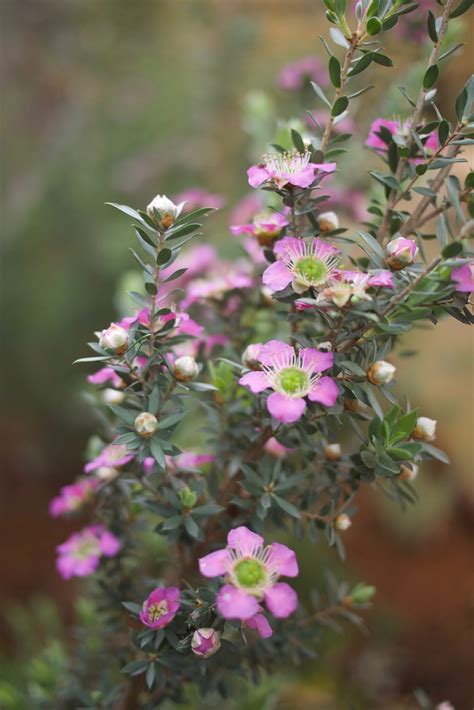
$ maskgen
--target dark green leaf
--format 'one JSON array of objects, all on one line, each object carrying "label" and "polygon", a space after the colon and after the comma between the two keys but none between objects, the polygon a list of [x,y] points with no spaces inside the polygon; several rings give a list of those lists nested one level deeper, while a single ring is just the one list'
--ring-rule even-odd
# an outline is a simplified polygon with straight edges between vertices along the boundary
[{"label": "dark green leaf", "polygon": [[423,80],[423,86],[425,90],[429,89],[436,83],[439,73],[438,65],[434,64],[429,66],[425,73]]},{"label": "dark green leaf", "polygon": [[341,84],[340,73],[341,75],[341,66],[339,60],[335,56],[331,56],[329,60],[328,70],[331,81],[333,85],[337,88],[339,88]]},{"label": "dark green leaf", "polygon": [[462,253],[463,249],[463,244],[460,242],[453,242],[446,245],[442,250],[442,256],[447,259],[452,258],[458,256]]},{"label": "dark green leaf", "polygon": [[335,117],[341,114],[347,109],[349,102],[348,98],[346,96],[342,96],[337,99],[332,108],[331,115]]}]

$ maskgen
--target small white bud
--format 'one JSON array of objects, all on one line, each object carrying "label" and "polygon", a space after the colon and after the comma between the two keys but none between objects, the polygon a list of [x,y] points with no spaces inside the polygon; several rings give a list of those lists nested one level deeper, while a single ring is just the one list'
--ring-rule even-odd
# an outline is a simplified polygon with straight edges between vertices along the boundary
[{"label": "small white bud", "polygon": [[199,374],[200,368],[193,356],[180,356],[174,363],[173,368],[174,374],[176,379],[183,382],[191,380]]},{"label": "small white bud", "polygon": [[112,322],[109,327],[101,332],[99,339],[100,346],[107,350],[113,350],[116,354],[121,355],[125,353],[128,347],[128,333],[126,329]]},{"label": "small white bud", "polygon": [[324,447],[324,454],[327,460],[332,461],[336,461],[340,459],[341,455],[341,446],[337,442],[333,444],[329,444]]},{"label": "small white bud", "polygon": [[409,482],[413,481],[417,477],[419,470],[419,466],[415,464],[411,464],[411,467],[403,465],[401,467],[399,477],[400,480]]},{"label": "small white bud", "polygon": [[435,440],[437,421],[426,417],[419,417],[417,420],[415,429],[412,434],[413,438],[429,442]]},{"label": "small white bud", "polygon": [[135,418],[134,425],[135,429],[138,434],[144,438],[149,438],[153,436],[158,429],[158,421],[154,415],[148,412],[142,412]]},{"label": "small white bud", "polygon": [[242,361],[243,365],[249,369],[258,369],[259,365],[258,356],[262,347],[262,343],[256,343],[252,344],[249,344],[245,349],[242,355]]},{"label": "small white bud", "polygon": [[[177,205],[164,195],[157,195],[149,204],[146,210],[151,219],[158,223],[158,225],[164,229],[169,229],[175,222],[184,204]],[[159,218],[157,222],[157,212],[159,216]]]},{"label": "small white bud", "polygon": [[390,383],[393,379],[396,369],[392,364],[386,361],[381,360],[373,363],[367,370],[367,377],[370,382],[375,385],[381,385]]},{"label": "small white bud", "polygon": [[335,525],[336,529],[340,531],[344,531],[348,529],[352,524],[350,517],[346,514],[345,513],[341,513],[336,517],[335,521]]},{"label": "small white bud", "polygon": [[125,399],[125,395],[122,390],[118,390],[111,388],[107,388],[103,391],[102,395],[105,403],[110,404],[120,404]]},{"label": "small white bud", "polygon": [[326,233],[338,229],[340,224],[339,219],[336,213],[332,211],[328,211],[320,214],[318,220],[319,226],[321,233]]},{"label": "small white bud", "polygon": [[333,347],[331,342],[329,341],[324,341],[317,346],[317,349],[324,352],[328,352],[332,351]]},{"label": "small white bud", "polygon": [[115,479],[119,475],[119,471],[116,468],[103,466],[98,468],[95,472],[96,477],[102,481],[109,482]]}]

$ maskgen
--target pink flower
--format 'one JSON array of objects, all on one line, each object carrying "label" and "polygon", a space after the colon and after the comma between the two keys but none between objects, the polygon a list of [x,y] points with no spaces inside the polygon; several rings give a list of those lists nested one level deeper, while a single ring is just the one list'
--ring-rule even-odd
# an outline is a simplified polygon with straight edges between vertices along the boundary
[{"label": "pink flower", "polygon": [[[390,120],[381,118],[377,118],[371,124],[366,142],[366,146],[374,149],[375,151],[383,153],[388,150],[388,146],[381,136],[380,132],[383,127],[396,139],[398,144],[400,143],[405,144],[410,134],[411,124],[410,120]],[[439,145],[437,132],[433,131],[427,134],[423,134],[423,130],[421,128],[418,132],[421,140],[428,153],[437,151]],[[419,157],[410,159],[412,163],[423,162]]]},{"label": "pink flower", "polygon": [[413,240],[402,237],[398,237],[389,241],[386,247],[387,258],[386,261],[387,265],[394,270],[400,270],[414,262],[418,253],[418,248],[416,242]]},{"label": "pink flower", "polygon": [[153,629],[162,628],[172,621],[180,607],[179,599],[180,595],[180,590],[176,587],[158,587],[152,591],[143,604],[140,614],[140,620],[146,626]]},{"label": "pink flower", "polygon": [[108,467],[115,468],[120,467],[130,462],[134,458],[133,454],[129,453],[125,445],[115,444],[112,443],[104,448],[100,454],[94,459],[87,463],[84,468],[84,473],[89,473],[101,467]]},{"label": "pink flower", "polygon": [[187,293],[181,304],[183,308],[187,308],[197,301],[209,299],[222,300],[229,291],[250,288],[253,284],[253,280],[250,274],[246,273],[242,268],[234,267],[222,262],[216,265],[216,274],[212,274],[203,279],[197,279],[191,282],[187,289]]},{"label": "pink flower", "polygon": [[201,207],[210,207],[216,209],[221,209],[225,204],[225,199],[220,195],[211,193],[199,188],[190,188],[183,191],[174,197],[174,200],[178,203],[185,203],[185,206],[183,210],[184,213],[192,211]]},{"label": "pink flower", "polygon": [[100,525],[93,525],[85,528],[81,531],[72,535],[62,544],[57,547],[58,557],[56,563],[57,570],[63,579],[69,579],[73,576],[88,576],[97,570],[102,556],[111,557],[115,556],[121,548],[121,544],[117,537]]},{"label": "pink flower", "polygon": [[310,288],[320,289],[331,279],[339,260],[340,251],[323,240],[315,238],[310,241],[293,237],[285,237],[275,245],[274,252],[277,258],[264,272],[262,278],[263,282],[271,291],[276,292],[283,290],[291,283],[294,291],[298,293],[302,293]]},{"label": "pink flower", "polygon": [[60,495],[51,500],[49,508],[49,512],[52,517],[56,517],[76,510],[86,503],[92,498],[93,494],[100,482],[96,479],[83,479],[74,484],[62,487],[60,491]]},{"label": "pink flower", "polygon": [[324,352],[311,348],[301,349],[297,355],[291,346],[276,340],[271,340],[262,346],[258,358],[263,370],[248,372],[240,378],[239,383],[254,393],[260,393],[269,388],[274,392],[267,397],[267,407],[269,412],[275,419],[284,423],[292,423],[299,420],[306,410],[306,397],[311,401],[320,403],[326,406],[334,406],[338,395],[338,386],[331,377],[322,377],[320,373],[332,367],[335,355],[331,352]]},{"label": "pink flower", "polygon": [[268,180],[283,188],[286,184],[302,188],[307,188],[314,182],[317,176],[316,171],[321,174],[317,177],[321,177],[336,170],[336,163],[319,164],[310,162],[311,153],[307,152],[303,153],[293,152],[294,153],[281,154],[277,153],[266,156],[264,163],[251,166],[247,172],[249,184],[254,188],[258,188]]},{"label": "pink flower", "polygon": [[451,274],[451,278],[455,285],[456,291],[461,292],[470,293],[474,291],[474,261],[470,261],[470,262],[452,270]]},{"label": "pink flower", "polygon": [[287,447],[282,444],[274,437],[270,437],[267,441],[264,446],[264,450],[271,455],[276,458],[282,458],[287,455],[293,451],[293,449]]},{"label": "pink flower", "polygon": [[[294,612],[297,606],[297,594],[288,584],[277,582],[279,576],[296,577],[299,572],[295,553],[287,546],[277,543],[265,546],[263,538],[242,525],[230,531],[227,537],[227,547],[207,555],[199,560],[200,573],[209,578],[226,576],[226,583],[220,590],[217,596],[217,610],[225,619],[239,619],[247,622],[261,611],[259,602],[263,601],[270,612],[277,618],[285,618]],[[257,619],[250,623],[257,624]]]},{"label": "pink flower", "polygon": [[95,385],[105,384],[105,383],[110,381],[114,387],[119,387],[122,382],[121,378],[116,373],[113,369],[108,367],[105,367],[92,374],[87,377],[88,382]]},{"label": "pink flower", "polygon": [[196,630],[193,635],[191,643],[191,649],[194,654],[202,658],[207,658],[216,653],[221,646],[220,634],[216,629],[207,627]]},{"label": "pink flower", "polygon": [[284,227],[289,224],[287,217],[282,213],[274,211],[275,212],[262,212],[256,215],[251,223],[231,226],[230,230],[233,235],[249,234],[257,238],[259,242],[262,246],[270,244],[279,237]]},{"label": "pink flower", "polygon": [[327,73],[325,65],[317,56],[308,56],[286,64],[281,71],[278,77],[278,84],[280,88],[290,91],[296,91],[304,88],[305,84],[310,81],[314,81],[322,85],[327,85],[328,81]]}]

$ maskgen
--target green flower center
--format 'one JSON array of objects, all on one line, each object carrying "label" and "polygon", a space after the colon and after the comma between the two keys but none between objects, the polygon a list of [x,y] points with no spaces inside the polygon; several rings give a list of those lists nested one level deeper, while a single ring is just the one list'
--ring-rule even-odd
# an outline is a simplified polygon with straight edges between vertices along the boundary
[{"label": "green flower center", "polygon": [[266,575],[262,563],[254,559],[244,559],[237,563],[234,569],[234,573],[239,585],[245,588],[251,588],[259,586],[265,581]]},{"label": "green flower center", "polygon": [[289,367],[283,369],[280,374],[279,381],[280,388],[287,394],[292,395],[298,394],[306,389],[308,385],[308,377],[304,371],[296,367]]},{"label": "green flower center", "polygon": [[298,260],[295,265],[295,276],[300,278],[306,283],[316,285],[324,282],[327,278],[328,270],[327,264],[321,260],[311,256],[307,256]]},{"label": "green flower center", "polygon": [[98,542],[95,538],[90,540],[86,540],[80,543],[80,544],[75,551],[74,556],[77,560],[84,560],[88,559],[91,555],[98,555],[100,551]]},{"label": "green flower center", "polygon": [[150,605],[147,611],[147,615],[150,622],[154,622],[167,613],[168,613],[168,605],[165,599],[159,602]]}]

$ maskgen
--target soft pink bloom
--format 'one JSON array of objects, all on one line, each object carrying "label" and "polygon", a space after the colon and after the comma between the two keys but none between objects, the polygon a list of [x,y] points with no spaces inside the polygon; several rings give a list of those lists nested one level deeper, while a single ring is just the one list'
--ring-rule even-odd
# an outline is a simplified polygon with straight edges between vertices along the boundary
[{"label": "soft pink bloom", "polygon": [[369,277],[368,284],[371,287],[382,287],[393,288],[394,286],[393,276],[391,272],[384,269],[374,270],[369,273]]},{"label": "soft pink bloom", "polygon": [[415,260],[418,253],[418,248],[416,243],[414,240],[403,237],[398,237],[389,241],[386,247],[387,259],[387,265],[396,270],[400,270],[406,266],[411,265]]},{"label": "soft pink bloom", "polygon": [[84,468],[84,472],[89,473],[101,467],[108,467],[115,468],[120,467],[130,462],[134,458],[134,454],[129,453],[125,445],[117,444],[112,443],[104,448],[100,454],[94,459],[87,463]]},{"label": "soft pink bloom", "polygon": [[285,456],[293,451],[293,449],[287,447],[280,443],[275,437],[270,437],[267,441],[264,446],[264,450],[268,453],[276,458],[281,458]]},{"label": "soft pink bloom", "polygon": [[474,291],[474,261],[470,261],[470,262],[459,267],[453,269],[451,273],[451,278],[455,285],[456,291],[461,292],[470,293]]},{"label": "soft pink bloom", "polygon": [[111,557],[115,556],[121,548],[120,541],[110,532],[101,525],[92,525],[72,535],[62,544],[57,547],[58,557],[56,563],[57,570],[64,580],[75,576],[88,576],[97,570],[102,556]]},{"label": "soft pink bloom", "polygon": [[257,213],[262,210],[264,206],[261,193],[252,192],[245,196],[237,202],[230,215],[230,224],[240,224],[250,222]]},{"label": "soft pink bloom", "polygon": [[302,89],[308,81],[313,81],[322,85],[327,85],[328,81],[328,77],[325,64],[318,56],[308,56],[286,64],[282,69],[278,77],[278,84],[280,88],[290,91],[296,91]]},{"label": "soft pink bloom", "polygon": [[295,553],[288,547],[279,543],[264,546],[264,539],[243,525],[230,531],[227,537],[227,547],[199,559],[199,567],[202,574],[207,577],[225,576],[226,582],[217,595],[217,610],[225,619],[237,619],[248,621],[262,610],[258,602],[264,601],[268,610],[277,618],[285,618],[295,611],[297,604],[297,594],[288,584],[277,582],[279,576],[296,577],[299,572]]},{"label": "soft pink bloom", "polygon": [[76,483],[62,487],[59,495],[51,500],[49,508],[49,512],[52,517],[56,517],[76,510],[89,501],[92,497],[94,492],[99,484],[99,480],[92,478],[80,480]]},{"label": "soft pink bloom", "polygon": [[148,627],[154,629],[162,628],[172,621],[180,607],[179,599],[180,597],[180,590],[176,587],[158,587],[152,591],[143,604],[140,614],[140,619],[143,624]]},{"label": "soft pink bloom", "polygon": [[97,372],[87,376],[87,380],[92,384],[97,385],[104,384],[110,382],[114,387],[118,387],[121,385],[122,381],[118,374],[111,368],[105,367],[97,371]]},{"label": "soft pink bloom", "polygon": [[262,279],[264,284],[273,292],[281,291],[291,284],[294,291],[300,294],[310,288],[320,289],[330,280],[339,261],[340,251],[327,242],[317,238],[306,240],[294,237],[285,237],[276,243],[274,250],[277,259],[264,271]]},{"label": "soft pink bloom", "polygon": [[237,235],[248,234],[257,238],[262,244],[266,244],[274,240],[279,237],[284,227],[288,225],[289,221],[286,215],[276,211],[266,211],[256,215],[251,223],[230,226],[230,230],[233,235]]},{"label": "soft pink bloom", "polygon": [[[388,145],[379,135],[381,127],[387,129],[391,135],[400,140],[404,143],[410,135],[411,124],[410,120],[392,120],[381,118],[377,118],[371,124],[366,142],[366,146],[374,149],[375,151],[383,153],[387,151]],[[427,153],[434,152],[439,148],[438,135],[435,130],[425,135],[421,128],[418,133]],[[409,159],[415,163],[423,161],[420,157]]]},{"label": "soft pink bloom", "polygon": [[250,288],[253,284],[253,277],[248,273],[238,264],[236,266],[222,262],[216,264],[216,273],[210,274],[204,279],[197,279],[193,281],[188,285],[186,295],[182,302],[182,307],[187,308],[192,304],[198,301],[210,299],[218,300],[222,300],[226,295],[230,291]]},{"label": "soft pink bloom", "polygon": [[338,386],[331,377],[321,376],[322,372],[332,367],[335,355],[331,352],[324,352],[311,348],[301,349],[297,355],[294,348],[280,341],[272,340],[263,345],[258,356],[258,360],[262,366],[262,370],[249,372],[240,377],[239,383],[254,393],[260,393],[268,389],[274,390],[267,398],[267,408],[272,417],[284,423],[292,423],[299,420],[306,410],[306,398],[311,401],[320,403],[326,406],[334,406],[338,395]]},{"label": "soft pink bloom", "polygon": [[[174,321],[173,335],[187,335],[191,337],[198,337],[203,334],[204,328],[193,320],[185,311],[176,311],[172,310],[168,314],[160,316],[154,320],[154,332],[159,332],[169,321]],[[150,326],[150,308],[143,308],[134,316],[124,318],[120,324],[125,328],[130,328],[134,323],[138,322],[146,327]]]},{"label": "soft pink bloom", "polygon": [[182,213],[190,212],[201,207],[208,207],[216,209],[221,209],[225,204],[225,199],[220,195],[211,193],[199,188],[190,188],[185,190],[174,197],[174,201],[181,203],[186,203]]},{"label": "soft pink bloom", "polygon": [[266,156],[264,163],[251,166],[247,172],[249,184],[254,188],[258,188],[267,181],[271,181],[282,187],[288,184],[305,189],[314,183],[316,177],[322,178],[323,176],[336,170],[336,163],[329,163],[319,164],[310,162],[311,154],[308,152],[301,154],[297,152],[285,154],[274,153]]},{"label": "soft pink bloom", "polygon": [[273,632],[272,628],[269,622],[263,613],[256,613],[255,615],[244,621],[245,625],[250,628],[256,630],[260,637],[264,639],[268,638],[272,636]]}]

